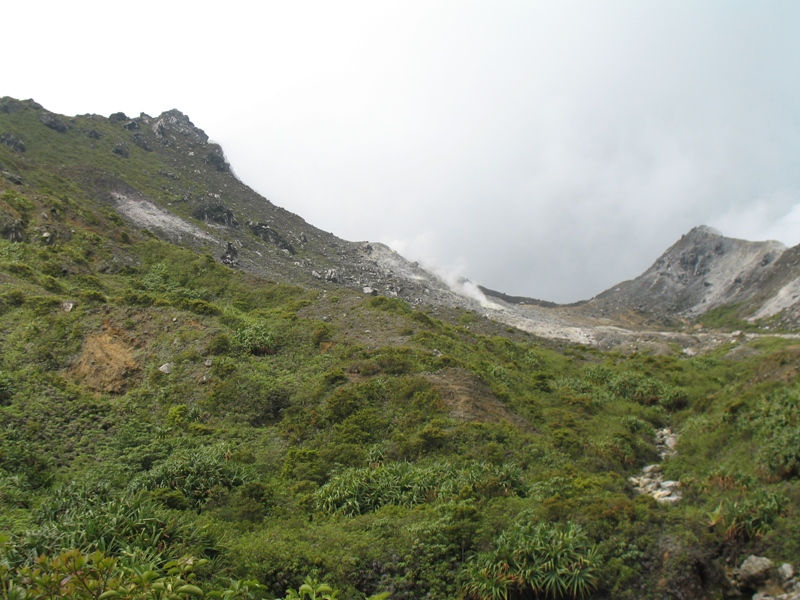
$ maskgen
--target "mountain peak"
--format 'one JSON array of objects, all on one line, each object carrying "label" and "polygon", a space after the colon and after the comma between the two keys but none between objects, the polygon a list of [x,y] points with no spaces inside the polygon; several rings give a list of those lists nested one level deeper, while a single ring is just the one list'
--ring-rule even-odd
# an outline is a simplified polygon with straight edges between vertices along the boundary
[{"label": "mountain peak", "polygon": [[703,225],[692,229],[662,254],[648,270],[638,277],[597,296],[598,303],[615,311],[633,309],[695,317],[715,307],[727,304],[740,303],[757,296],[773,267],[788,248],[778,241],[749,241],[727,237],[717,230]]}]

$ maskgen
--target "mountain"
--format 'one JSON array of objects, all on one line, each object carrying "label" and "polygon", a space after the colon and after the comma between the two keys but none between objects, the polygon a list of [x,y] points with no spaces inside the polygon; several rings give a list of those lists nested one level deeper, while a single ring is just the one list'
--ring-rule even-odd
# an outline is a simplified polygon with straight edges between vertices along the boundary
[{"label": "mountain", "polygon": [[[61,194],[80,189],[81,195],[143,231],[211,255],[224,263],[270,279],[326,289],[340,287],[405,299],[413,305],[475,310],[494,320],[545,337],[598,345],[619,345],[640,337],[639,332],[646,329],[673,330],[680,320],[694,320],[712,310],[724,309],[731,322],[765,320],[785,329],[798,328],[800,312],[795,301],[800,284],[800,270],[794,258],[800,249],[787,250],[777,242],[748,242],[725,238],[702,226],[684,236],[637,279],[617,285],[589,301],[562,307],[545,301],[510,296],[466,282],[446,282],[377,242],[348,242],[315,227],[257,194],[236,177],[222,150],[182,112],[173,109],[153,118],[145,114],[132,118],[118,112],[107,118],[92,114],[69,118],[52,114],[36,102],[0,99],[0,114],[7,114],[7,124],[0,134],[0,141],[15,157],[3,171],[23,183],[29,170],[38,183]],[[0,213],[0,235],[12,240],[24,235],[16,216]],[[53,222],[43,223],[40,216],[32,227],[54,237],[70,235]]]},{"label": "mountain", "polygon": [[388,592],[394,600],[509,597],[698,599],[769,592],[786,600],[800,590],[791,568],[772,565],[800,562],[800,469],[798,412],[800,353],[791,325],[796,250],[724,238],[702,227],[689,233],[642,276],[585,303],[565,306],[492,292],[465,281],[446,283],[377,243],[343,241],[266,200],[237,179],[221,148],[179,111],[140,117],[54,114],[33,101],[0,100],[0,588],[4,597],[150,597],[171,589],[174,596],[285,597],[334,595],[322,580],[350,599]]},{"label": "mountain", "polygon": [[[11,177],[24,182],[31,162],[46,170],[37,174],[54,190],[68,192],[62,181],[78,187],[87,197],[122,216],[125,220],[162,238],[211,254],[224,263],[266,277],[299,284],[324,287],[332,284],[405,299],[415,304],[424,300],[441,304],[476,304],[454,296],[446,284],[381,244],[347,242],[308,224],[301,218],[273,204],[237,179],[219,146],[177,109],[153,117],[143,114],[132,119],[119,112],[107,119],[94,114],[68,118],[52,114],[33,101],[0,100],[0,111],[11,118],[0,140],[15,153],[13,164],[4,169]],[[11,222],[0,221],[0,233],[7,238],[23,235]],[[53,236],[66,235],[49,224]]]},{"label": "mountain", "polygon": [[764,319],[782,314],[776,322],[797,327],[797,318],[800,287],[800,271],[797,258],[800,253],[800,247],[789,249],[776,241],[756,242],[728,238],[703,225],[692,230],[661,255],[651,267],[636,279],[622,283],[600,294],[591,302],[592,308],[600,312],[628,309],[695,318],[715,309],[735,306],[739,315],[750,320]]}]

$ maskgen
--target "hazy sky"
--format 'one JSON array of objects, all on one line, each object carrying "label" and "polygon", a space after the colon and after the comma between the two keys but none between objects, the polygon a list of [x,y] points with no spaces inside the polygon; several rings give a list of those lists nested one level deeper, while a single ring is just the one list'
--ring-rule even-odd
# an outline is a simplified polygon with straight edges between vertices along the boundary
[{"label": "hazy sky", "polygon": [[126,2],[14,2],[2,9],[4,59],[0,95],[35,99],[52,111],[67,114],[126,112],[129,116],[178,108],[223,147],[238,177],[274,202],[345,239],[384,241],[411,259],[464,275],[481,284],[510,293],[558,301],[585,299],[646,269],[660,253],[696,224],[708,224],[730,236],[800,243],[800,3],[793,1],[512,2],[424,1]]}]

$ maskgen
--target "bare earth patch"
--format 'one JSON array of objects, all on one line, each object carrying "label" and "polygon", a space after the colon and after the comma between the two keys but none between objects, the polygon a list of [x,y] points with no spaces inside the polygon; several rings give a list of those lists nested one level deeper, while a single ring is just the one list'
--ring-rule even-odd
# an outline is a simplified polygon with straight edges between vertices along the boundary
[{"label": "bare earth patch", "polygon": [[107,393],[122,393],[126,388],[130,377],[140,368],[133,356],[133,349],[122,341],[116,340],[108,332],[98,335],[91,335],[87,337],[82,354],[71,371],[75,377],[83,381],[91,390]]},{"label": "bare earth patch", "polygon": [[510,411],[494,394],[488,386],[472,373],[464,369],[458,368],[448,368],[425,376],[439,393],[450,410],[453,417],[460,420],[476,422],[506,422],[522,430],[533,431],[534,429],[528,421]]}]

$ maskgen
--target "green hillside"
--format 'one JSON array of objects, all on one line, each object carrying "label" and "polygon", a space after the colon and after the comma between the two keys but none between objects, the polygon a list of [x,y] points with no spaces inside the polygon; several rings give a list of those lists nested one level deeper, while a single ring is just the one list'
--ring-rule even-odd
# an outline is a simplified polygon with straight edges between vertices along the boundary
[{"label": "green hillside", "polygon": [[[32,105],[4,99],[0,112],[0,538],[2,598],[108,597],[286,597],[288,589],[319,598],[330,592],[299,588],[307,578],[336,587],[342,599],[389,592],[391,598],[714,598],[730,592],[725,573],[752,553],[795,564],[800,563],[800,389],[796,383],[800,350],[795,339],[760,337],[729,344],[703,356],[619,354],[544,341],[463,310],[426,310],[401,300],[279,278],[286,266],[274,266],[269,279],[219,263],[220,248],[200,243],[178,245],[132,225],[107,200],[108,189],[127,189],[192,220],[193,201],[222,178],[241,189],[219,154],[209,153],[171,185],[175,146],[161,145],[103,117],[53,117]],[[636,491],[629,479],[657,462],[666,480],[680,482],[680,500],[670,503]],[[674,431],[677,453],[661,460],[657,431]],[[308,261],[329,242],[309,226]],[[227,202],[242,214],[251,190]]]}]

